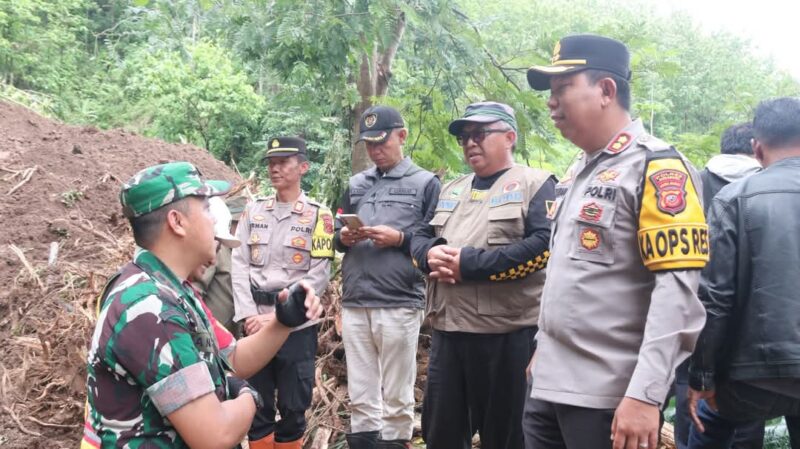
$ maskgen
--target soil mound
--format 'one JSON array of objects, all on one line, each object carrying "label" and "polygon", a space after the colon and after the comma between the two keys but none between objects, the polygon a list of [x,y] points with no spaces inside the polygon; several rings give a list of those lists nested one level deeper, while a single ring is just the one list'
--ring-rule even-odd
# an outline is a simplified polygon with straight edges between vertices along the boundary
[{"label": "soil mound", "polygon": [[124,130],[102,131],[92,127],[73,127],[45,118],[21,106],[0,102],[0,281],[0,405],[0,447],[76,447],[80,433],[84,399],[86,346],[93,325],[95,301],[107,278],[131,257],[133,247],[127,222],[121,214],[118,198],[121,183],[146,166],[173,160],[191,161],[207,178],[239,181],[240,177],[231,169],[204,150],[190,145],[176,145],[140,136]]}]

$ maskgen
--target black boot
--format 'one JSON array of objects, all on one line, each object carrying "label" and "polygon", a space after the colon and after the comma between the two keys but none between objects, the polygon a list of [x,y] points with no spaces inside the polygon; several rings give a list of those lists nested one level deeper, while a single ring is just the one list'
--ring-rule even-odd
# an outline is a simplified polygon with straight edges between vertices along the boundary
[{"label": "black boot", "polygon": [[376,449],[376,444],[379,432],[377,431],[350,433],[345,435],[348,445],[350,449]]},{"label": "black boot", "polygon": [[379,439],[377,442],[376,449],[407,449],[411,448],[409,440],[395,439],[397,440],[385,440]]}]

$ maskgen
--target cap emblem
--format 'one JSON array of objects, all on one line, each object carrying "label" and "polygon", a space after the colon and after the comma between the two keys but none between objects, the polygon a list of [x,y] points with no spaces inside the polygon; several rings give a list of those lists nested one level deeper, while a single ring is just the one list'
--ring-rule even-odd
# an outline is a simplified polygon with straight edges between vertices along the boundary
[{"label": "cap emblem", "polygon": [[561,44],[559,40],[555,45],[553,52],[553,57],[552,55],[551,63],[554,63],[560,59],[560,56]]},{"label": "cap emblem", "polygon": [[280,143],[278,140],[279,139],[273,139],[272,143],[271,141],[271,146],[272,148],[276,148],[279,147]]},{"label": "cap emblem", "polygon": [[365,117],[364,123],[367,128],[371,128],[376,124],[377,120],[377,114],[373,113],[371,113]]}]

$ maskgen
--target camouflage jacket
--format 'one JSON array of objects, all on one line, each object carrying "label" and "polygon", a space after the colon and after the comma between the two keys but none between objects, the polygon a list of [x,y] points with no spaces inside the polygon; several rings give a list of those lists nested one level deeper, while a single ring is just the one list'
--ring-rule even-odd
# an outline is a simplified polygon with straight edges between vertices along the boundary
[{"label": "camouflage jacket", "polygon": [[126,265],[108,285],[102,297],[102,306],[89,351],[87,391],[88,399],[87,419],[82,447],[126,448],[153,447],[183,448],[188,447],[165,417],[191,401],[212,392],[222,401],[227,399],[225,373],[230,367],[225,357],[221,355],[208,318],[195,294],[186,286],[154,255],[146,250],[138,249],[133,262]]}]

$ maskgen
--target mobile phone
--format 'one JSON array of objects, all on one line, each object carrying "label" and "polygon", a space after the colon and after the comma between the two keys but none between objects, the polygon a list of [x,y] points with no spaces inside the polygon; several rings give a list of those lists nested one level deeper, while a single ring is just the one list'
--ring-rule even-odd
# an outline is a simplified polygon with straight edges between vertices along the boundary
[{"label": "mobile phone", "polygon": [[350,230],[356,230],[364,226],[362,222],[359,217],[355,214],[339,214],[338,217]]}]

